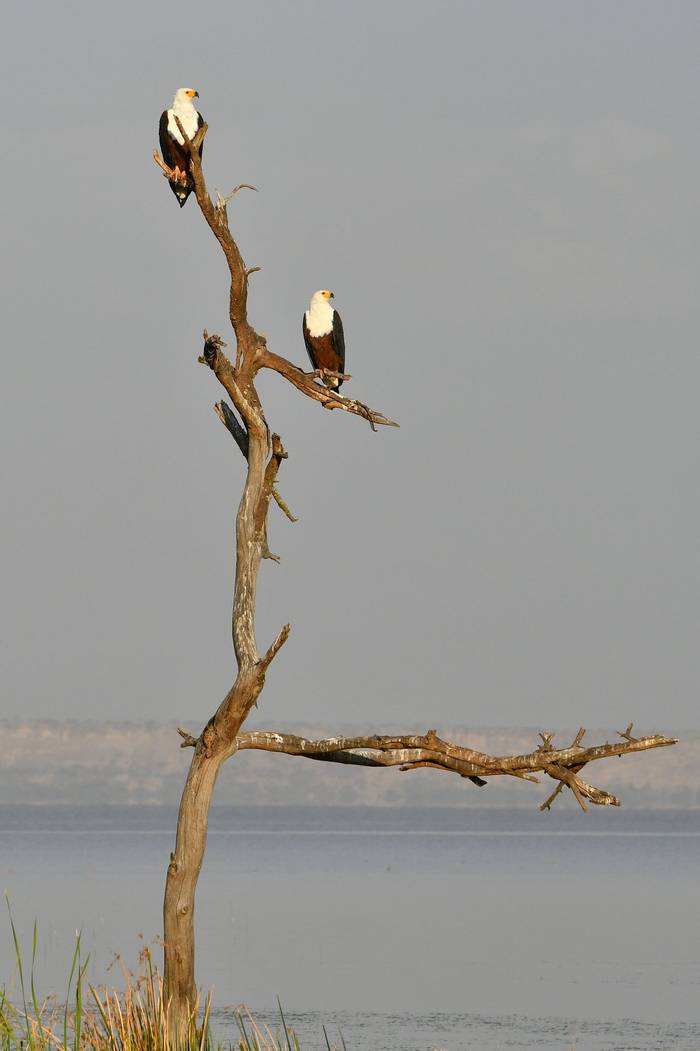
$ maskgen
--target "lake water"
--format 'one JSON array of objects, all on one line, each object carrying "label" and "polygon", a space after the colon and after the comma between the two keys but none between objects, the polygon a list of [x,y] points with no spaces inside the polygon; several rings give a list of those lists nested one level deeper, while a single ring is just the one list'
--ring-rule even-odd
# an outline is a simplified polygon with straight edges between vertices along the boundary
[{"label": "lake water", "polygon": [[[215,807],[197,901],[198,979],[204,988],[214,987],[217,1033],[234,1038],[230,1008],[242,1002],[272,1021],[278,994],[307,1050],[324,1047],[322,1023],[332,1038],[340,1026],[349,1051],[409,1051],[440,1046],[452,1051],[531,1048],[586,1051],[700,1049],[700,811],[592,810],[588,815],[566,806],[552,812],[467,808],[412,809]],[[34,917],[39,925],[38,983],[42,991],[64,994],[75,929],[81,928],[94,980],[120,980],[108,967],[117,950],[133,965],[141,936],[151,943],[159,933],[163,879],[175,828],[175,808],[0,807],[0,873],[23,943],[29,948]],[[13,970],[9,923],[0,944],[0,976],[9,979]]]}]

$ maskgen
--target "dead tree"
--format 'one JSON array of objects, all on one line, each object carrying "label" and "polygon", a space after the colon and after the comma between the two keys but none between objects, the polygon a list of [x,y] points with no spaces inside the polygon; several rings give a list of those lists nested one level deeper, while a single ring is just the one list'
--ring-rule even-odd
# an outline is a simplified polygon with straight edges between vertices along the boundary
[{"label": "dead tree", "polygon": [[[554,749],[551,734],[543,734],[540,745],[529,755],[495,757],[441,740],[433,729],[422,735],[338,737],[314,741],[272,731],[242,732],[243,723],[260,696],[269,666],[289,636],[289,625],[284,625],[262,656],[258,650],[255,627],[257,577],[262,558],[274,558],[267,544],[267,516],[271,498],[293,522],[294,518],[275,487],[279,469],[287,455],[280,437],[269,429],[254,383],[259,370],[267,368],[279,373],[300,392],[330,410],[338,409],[365,419],[374,431],[379,426],[398,426],[391,419],[359,401],[341,396],[319,382],[319,373],[308,373],[268,349],[265,338],[254,330],[247,318],[248,280],[257,267],[247,268],[229,228],[227,204],[245,183],[214,203],[208,193],[198,151],[208,129],[205,123],[190,142],[177,119],[191,159],[191,178],[199,208],[224,254],[230,274],[229,314],[235,337],[235,364],[225,355],[223,339],[204,330],[204,348],[198,360],[210,368],[231,399],[233,409],[223,400],[214,409],[233,437],[248,466],[236,520],[236,550],[232,632],[237,669],[235,681],[197,739],[181,730],[182,747],[193,746],[194,752],[180,804],[175,847],[168,866],[164,900],[164,972],[171,1033],[183,1035],[193,1025],[196,1002],[194,916],[195,892],[206,846],[208,813],[220,765],[241,749],[261,749],[330,762],[376,767],[397,766],[404,772],[426,767],[455,773],[482,787],[493,776],[508,776],[536,782],[539,771],[558,783],[541,808],[547,810],[563,787],[569,787],[584,811],[587,800],[597,805],[620,806],[618,798],[581,780],[580,773],[590,761],[676,743],[672,738],[656,735],[635,740],[630,724],[617,743],[583,747],[583,728],[568,748]],[[168,178],[175,176],[155,151],[154,158]]]}]

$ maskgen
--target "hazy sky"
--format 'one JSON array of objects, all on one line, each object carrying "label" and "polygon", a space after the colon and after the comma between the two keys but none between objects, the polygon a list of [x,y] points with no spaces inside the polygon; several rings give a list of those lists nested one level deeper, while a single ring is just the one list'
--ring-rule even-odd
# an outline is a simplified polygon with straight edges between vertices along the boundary
[{"label": "hazy sky", "polygon": [[304,364],[300,316],[315,288],[332,287],[345,324],[350,392],[402,422],[401,429],[373,433],[357,418],[322,411],[273,374],[258,383],[269,422],[289,448],[279,487],[301,521],[292,526],[272,507],[269,544],[284,560],[262,566],[258,623],[261,648],[290,619],[293,635],[273,667],[255,722],[313,720],[381,727],[421,724],[625,725],[632,718],[646,731],[698,724],[700,579],[698,276],[700,234],[700,10],[696,2],[478,2],[72,3],[11,3],[3,16],[3,377],[0,392],[2,471],[0,647],[2,714],[15,717],[206,720],[230,685],[234,669],[230,639],[233,521],[243,475],[242,458],[210,408],[222,390],[197,360],[203,326],[228,337],[226,269],[192,199],[182,213],[151,159],[160,114],[179,85],[196,86],[207,121],[206,172],[212,190],[254,182],[231,206],[231,223],[248,264],[264,267],[251,282],[250,315],[273,349]]}]

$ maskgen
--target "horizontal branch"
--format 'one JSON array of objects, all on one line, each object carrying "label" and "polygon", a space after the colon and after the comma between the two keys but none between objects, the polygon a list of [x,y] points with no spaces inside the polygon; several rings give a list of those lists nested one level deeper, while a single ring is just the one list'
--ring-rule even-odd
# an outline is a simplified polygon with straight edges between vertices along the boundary
[{"label": "horizontal branch", "polygon": [[328,410],[339,409],[360,416],[368,421],[373,430],[378,426],[399,427],[397,423],[378,411],[370,408],[359,401],[345,397],[325,386],[316,382],[316,373],[307,373],[281,356],[273,353],[266,348],[260,351],[259,364],[260,368],[268,368],[282,375],[300,391],[309,397],[319,402]]},{"label": "horizontal branch", "polygon": [[504,770],[510,768],[537,770],[545,769],[543,763],[567,766],[582,766],[592,761],[607,758],[620,756],[659,747],[664,747],[678,743],[677,739],[658,735],[624,742],[608,743],[588,748],[578,745],[559,750],[553,749],[538,748],[535,752],[525,755],[510,757],[497,757],[492,761]]},{"label": "horizontal branch", "polygon": [[565,749],[554,749],[551,744],[552,735],[541,735],[543,743],[531,753],[525,755],[496,757],[444,741],[432,730],[423,735],[398,735],[340,736],[317,740],[271,731],[252,731],[240,733],[236,739],[236,750],[255,749],[350,765],[381,767],[397,766],[404,771],[427,768],[451,771],[482,786],[492,776],[511,776],[538,783],[535,772],[542,772],[560,783],[540,809],[549,809],[564,785],[569,788],[585,812],[587,799],[596,805],[619,806],[620,802],[616,797],[587,783],[578,774],[591,761],[676,744],[677,739],[656,735],[639,739],[631,738],[631,725],[622,736],[624,741],[583,748],[581,744],[585,731],[581,728],[571,746]]}]

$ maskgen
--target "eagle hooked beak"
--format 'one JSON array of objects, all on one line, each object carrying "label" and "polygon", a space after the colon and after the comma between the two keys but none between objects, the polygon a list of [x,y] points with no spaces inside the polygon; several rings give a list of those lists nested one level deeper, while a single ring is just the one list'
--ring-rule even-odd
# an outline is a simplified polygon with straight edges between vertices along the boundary
[{"label": "eagle hooked beak", "polygon": [[188,96],[192,98],[195,97],[199,97],[199,92],[195,90],[191,90],[187,92]]}]

